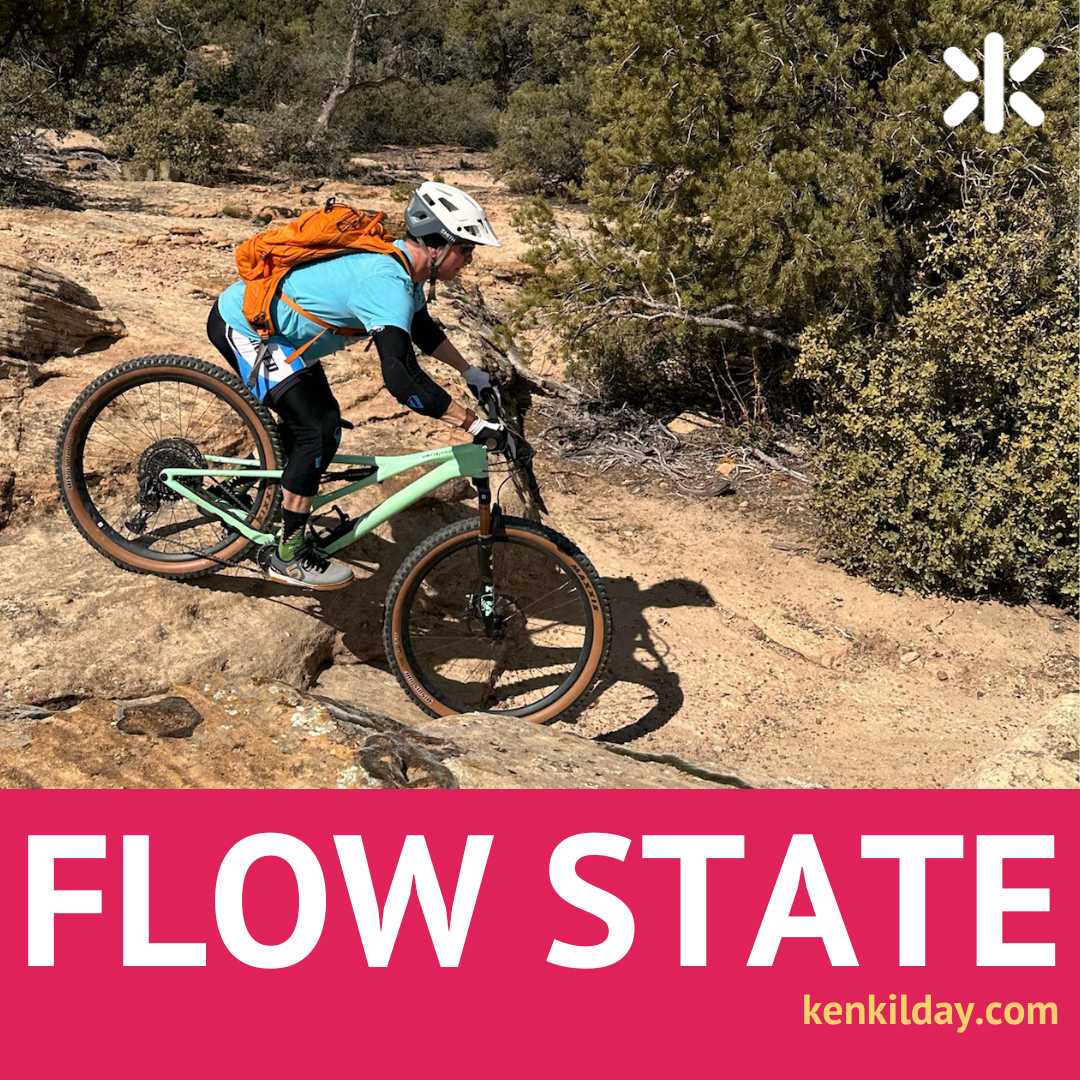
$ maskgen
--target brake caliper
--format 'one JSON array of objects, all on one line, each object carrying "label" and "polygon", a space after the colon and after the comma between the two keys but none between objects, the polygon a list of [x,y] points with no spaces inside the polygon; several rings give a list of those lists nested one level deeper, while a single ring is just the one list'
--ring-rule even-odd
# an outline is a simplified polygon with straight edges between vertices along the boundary
[{"label": "brake caliper", "polygon": [[485,635],[489,638],[495,640],[502,640],[504,618],[497,613],[498,602],[493,584],[484,584],[480,592],[467,594],[466,619],[477,618],[483,622]]}]

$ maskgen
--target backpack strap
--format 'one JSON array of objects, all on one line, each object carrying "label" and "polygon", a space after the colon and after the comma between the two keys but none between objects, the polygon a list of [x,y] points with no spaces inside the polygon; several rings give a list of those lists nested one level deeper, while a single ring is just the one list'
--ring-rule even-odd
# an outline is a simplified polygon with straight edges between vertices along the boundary
[{"label": "backpack strap", "polygon": [[367,336],[367,331],[363,329],[336,326],[325,321],[303,308],[282,292],[278,298],[288,306],[305,318],[316,325],[321,327],[323,332],[330,331],[336,334],[346,336]]},{"label": "backpack strap", "polygon": [[[321,328],[320,332],[305,342],[284,359],[284,363],[289,364],[304,353],[308,347],[328,332],[343,336],[356,337],[369,336],[366,329],[339,326],[329,323],[303,308],[282,291],[278,291],[275,296],[303,317]],[[256,354],[256,362],[247,381],[248,388],[253,387],[261,370],[269,356],[268,338],[274,333],[274,326],[267,320],[266,327],[255,327],[263,339],[262,345]],[[391,252],[386,253],[393,255],[411,277],[411,266],[406,255],[396,248]],[[274,299],[273,295],[267,305],[267,313]]]},{"label": "backpack strap", "polygon": [[[270,293],[266,302],[264,311],[254,320],[248,319],[253,327],[265,341],[275,332],[272,320],[271,312],[274,299],[279,299],[303,317],[328,331],[344,336],[366,336],[368,331],[347,327],[339,327],[329,323],[303,308],[288,296],[282,289],[285,277],[293,267],[281,271],[276,287]],[[395,247],[384,253],[393,256],[411,279],[412,268],[408,256],[403,252]],[[341,250],[323,258],[336,258],[342,255],[355,253],[355,250]],[[377,225],[382,216],[381,211],[373,220],[368,230]],[[329,210],[333,199],[326,204]]]},{"label": "backpack strap", "polygon": [[248,376],[245,382],[246,387],[250,390],[254,392],[258,378],[269,358],[269,353],[271,346],[268,340],[263,340],[256,348],[254,363]]},{"label": "backpack strap", "polygon": [[[282,362],[287,365],[302,356],[304,352],[327,332],[348,336],[367,336],[367,331],[362,329],[336,326],[325,321],[304,309],[283,293],[279,293],[279,299],[305,318],[321,327],[320,331],[294,350]],[[249,389],[254,387],[261,371],[268,359],[271,346],[268,340],[264,340],[256,350],[256,359],[246,383]]]},{"label": "backpack strap", "polygon": [[[253,389],[263,368],[267,363],[272,346],[269,341],[262,341],[256,350],[255,361],[246,383],[248,389]],[[282,362],[287,365],[291,364],[294,360],[303,355],[307,348],[329,331],[336,328],[323,324],[323,329],[294,350]]]}]

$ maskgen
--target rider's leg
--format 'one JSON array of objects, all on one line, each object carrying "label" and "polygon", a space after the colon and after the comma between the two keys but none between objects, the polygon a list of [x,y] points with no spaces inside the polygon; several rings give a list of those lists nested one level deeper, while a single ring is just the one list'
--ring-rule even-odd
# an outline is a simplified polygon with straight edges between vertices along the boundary
[{"label": "rider's leg", "polygon": [[341,430],[341,413],[320,363],[297,374],[273,403],[273,407],[282,418],[291,438],[292,449],[282,477],[284,529],[279,554],[284,558],[290,558],[302,540],[313,497],[317,491],[322,474],[331,462],[340,442]]},{"label": "rider's leg", "polygon": [[[283,528],[278,547],[270,562],[270,576],[307,587],[336,589],[352,582],[352,570],[340,561],[313,557],[305,546],[311,504],[322,475],[335,455],[340,438],[340,411],[320,363],[295,371],[281,360],[292,351],[287,341],[276,345],[278,366],[270,365],[253,391],[281,416],[280,430],[287,460],[282,479],[283,495]],[[231,331],[226,325],[215,302],[208,319],[206,334],[232,369],[245,381],[255,362],[257,342]]]},{"label": "rider's leg", "polygon": [[307,523],[310,517],[311,496],[302,496],[283,488],[282,509],[282,529],[279,544],[279,554],[284,558],[291,558],[295,551],[296,544],[303,539]]},{"label": "rider's leg", "polygon": [[320,365],[315,365],[296,374],[272,401],[272,407],[279,415],[291,443],[291,451],[282,476],[283,498],[283,527],[277,550],[270,562],[269,571],[271,577],[314,588],[337,588],[349,584],[353,578],[351,569],[337,560],[313,559],[306,543],[306,529],[312,501],[322,475],[330,464],[340,442],[341,424],[340,410]]}]

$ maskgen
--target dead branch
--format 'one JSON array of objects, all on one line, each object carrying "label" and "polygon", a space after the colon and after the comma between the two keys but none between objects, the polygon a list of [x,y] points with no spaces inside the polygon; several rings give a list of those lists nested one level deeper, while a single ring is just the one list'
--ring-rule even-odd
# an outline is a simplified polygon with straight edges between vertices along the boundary
[{"label": "dead branch", "polygon": [[58,709],[38,705],[14,703],[4,705],[0,705],[0,722],[9,722],[14,723],[46,719],[53,715]]},{"label": "dead branch", "polygon": [[456,306],[468,320],[473,331],[487,346],[510,366],[515,374],[529,390],[543,395],[575,403],[583,403],[590,397],[574,387],[548,376],[540,374],[528,366],[520,349],[506,331],[505,324],[495,317],[484,301],[482,294],[478,288],[468,289],[460,286],[451,291]]},{"label": "dead branch", "polygon": [[739,430],[719,426],[687,440],[675,434],[653,415],[624,405],[616,409],[586,411],[574,402],[545,405],[539,412],[549,423],[534,440],[564,460],[587,459],[594,473],[605,473],[614,468],[628,469],[644,477],[661,477],[669,482],[677,495],[688,498],[709,498],[735,492],[738,483],[760,480],[766,476],[756,461],[811,485],[814,480],[783,465],[764,453],[732,440]]},{"label": "dead branch", "polygon": [[812,485],[813,481],[804,474],[785,466],[773,458],[756,448],[751,448],[752,454],[759,460],[776,470],[791,476],[796,479],[805,484]]},{"label": "dead branch", "polygon": [[515,372],[532,391],[548,396],[578,403],[586,401],[588,396],[573,387],[551,377],[539,374],[525,364],[520,352],[512,343],[502,347],[490,334],[478,330],[478,335],[494,350],[506,359]]},{"label": "dead branch", "polygon": [[655,313],[651,314],[629,310],[620,313],[625,317],[645,321],[653,321],[658,319],[673,318],[700,325],[729,330],[762,339],[795,351],[799,348],[797,341],[760,326],[728,318],[690,312],[680,307],[665,304],[643,297],[620,296],[611,299],[640,305]]},{"label": "dead branch", "polygon": [[369,11],[369,0],[355,0],[349,7],[351,26],[349,41],[338,77],[323,100],[315,125],[316,130],[325,130],[342,99],[347,95],[357,89],[377,86],[397,78],[401,64],[401,50],[396,48],[379,56],[373,67],[373,73],[363,78],[359,75],[358,56],[363,38],[376,21],[401,15],[407,5],[390,10]]},{"label": "dead branch", "polygon": [[661,477],[670,482],[677,493],[686,497],[705,498],[734,491],[732,480],[715,472],[718,458],[728,459],[734,466],[732,474],[753,472],[745,448],[726,444],[722,431],[718,431],[705,443],[687,443],[651,415],[625,406],[613,410],[585,412],[573,402],[542,412],[544,417],[552,421],[538,436],[538,441],[564,459],[584,458],[591,461],[596,472],[603,473],[617,467],[630,469],[644,476]]}]

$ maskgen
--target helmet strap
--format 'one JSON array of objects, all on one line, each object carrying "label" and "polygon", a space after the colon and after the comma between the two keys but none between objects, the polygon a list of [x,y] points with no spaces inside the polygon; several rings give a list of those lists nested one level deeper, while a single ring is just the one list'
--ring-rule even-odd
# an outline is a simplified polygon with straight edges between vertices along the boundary
[{"label": "helmet strap", "polygon": [[442,261],[450,251],[451,244],[442,245],[442,247],[437,258],[431,260],[429,275],[427,303],[433,303],[436,299],[436,287],[437,273]]}]

